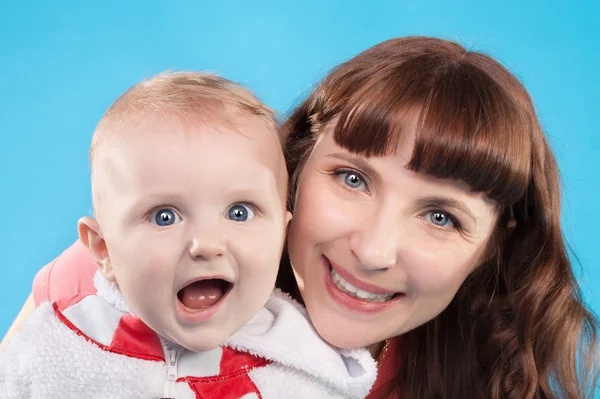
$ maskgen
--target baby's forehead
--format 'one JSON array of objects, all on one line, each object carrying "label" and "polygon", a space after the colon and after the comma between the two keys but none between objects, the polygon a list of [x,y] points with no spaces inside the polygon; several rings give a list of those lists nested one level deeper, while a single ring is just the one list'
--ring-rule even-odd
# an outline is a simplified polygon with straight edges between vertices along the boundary
[{"label": "baby's forehead", "polygon": [[[109,174],[116,178],[123,172],[118,170],[127,165],[149,161],[161,165],[161,151],[181,152],[181,157],[170,161],[182,165],[189,161],[197,165],[205,157],[214,154],[240,154],[238,162],[257,163],[266,167],[273,173],[284,197],[287,184],[287,171],[281,141],[275,128],[258,116],[239,114],[227,118],[220,115],[203,116],[195,120],[189,117],[184,119],[156,115],[138,119],[137,123],[132,123],[128,126],[124,126],[118,131],[109,132],[113,139],[106,137],[101,141],[97,141],[96,146],[92,151],[92,173],[97,176],[99,171],[104,175]],[[226,162],[224,157],[213,157],[213,166],[218,168],[221,161]],[[195,152],[191,152],[188,148],[192,141],[198,142]],[[156,152],[156,157],[148,157],[144,156],[147,151]]]},{"label": "baby's forehead", "polygon": [[121,147],[125,144],[134,143],[140,140],[151,141],[162,139],[171,135],[176,136],[181,135],[191,139],[217,133],[235,132],[242,137],[260,145],[267,147],[270,143],[276,144],[276,151],[283,153],[283,146],[279,131],[272,119],[250,114],[233,107],[203,107],[202,109],[181,111],[177,112],[161,110],[138,112],[100,126],[94,134],[91,150],[92,162],[95,155],[111,148]]}]

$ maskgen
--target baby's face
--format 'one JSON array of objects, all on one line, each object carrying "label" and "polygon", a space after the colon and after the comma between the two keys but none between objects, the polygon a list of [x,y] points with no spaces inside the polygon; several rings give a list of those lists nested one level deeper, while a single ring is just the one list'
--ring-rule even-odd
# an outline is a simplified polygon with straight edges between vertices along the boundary
[{"label": "baby's face", "polygon": [[266,301],[274,286],[288,219],[285,209],[285,194],[280,185],[287,183],[281,169],[285,166],[277,138],[258,118],[250,117],[237,122],[238,131],[219,126],[201,125],[190,127],[170,124],[149,123],[126,133],[122,142],[105,149],[97,160],[103,169],[98,172],[94,184],[101,185],[97,206],[101,233],[106,243],[114,277],[133,312],[159,334],[191,350],[204,351],[218,346],[253,317]]}]

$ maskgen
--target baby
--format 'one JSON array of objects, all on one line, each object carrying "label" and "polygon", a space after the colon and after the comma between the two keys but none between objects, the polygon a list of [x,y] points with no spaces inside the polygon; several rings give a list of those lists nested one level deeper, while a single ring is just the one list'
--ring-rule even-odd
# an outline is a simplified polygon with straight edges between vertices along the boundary
[{"label": "baby", "polygon": [[237,398],[361,398],[367,394],[375,378],[375,363],[366,350],[336,351],[317,336],[301,306],[273,289],[290,214],[286,209],[287,175],[281,140],[272,111],[242,87],[220,77],[202,73],[165,73],[133,86],[115,101],[99,122],[92,141],[91,153],[93,202],[95,219],[84,217],[78,223],[79,238],[89,250],[99,268],[94,280],[97,294],[42,303],[0,355],[0,398]]}]

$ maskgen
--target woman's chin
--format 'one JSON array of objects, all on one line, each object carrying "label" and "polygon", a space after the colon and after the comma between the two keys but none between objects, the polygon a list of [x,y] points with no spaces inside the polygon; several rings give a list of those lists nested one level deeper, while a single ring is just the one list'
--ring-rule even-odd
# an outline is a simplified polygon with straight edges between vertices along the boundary
[{"label": "woman's chin", "polygon": [[314,312],[310,312],[313,326],[322,339],[331,345],[343,349],[352,349],[366,347],[381,341],[374,333],[381,332],[375,328],[369,328],[370,331],[361,331],[360,326],[357,330],[357,323],[353,320],[348,320],[338,315],[332,315],[321,311],[322,307]]}]

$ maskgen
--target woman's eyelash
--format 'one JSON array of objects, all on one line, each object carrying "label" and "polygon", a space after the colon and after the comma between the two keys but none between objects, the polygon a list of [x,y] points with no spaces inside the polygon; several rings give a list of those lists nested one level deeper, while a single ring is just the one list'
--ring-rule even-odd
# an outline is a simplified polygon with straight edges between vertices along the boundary
[{"label": "woman's eyelash", "polygon": [[[451,213],[445,210],[438,207],[430,207],[423,215],[438,213],[445,215],[449,220],[452,223],[451,230],[461,232],[463,228],[461,223],[458,218]],[[340,180],[341,176],[346,175],[354,175],[359,178],[362,184],[364,184],[365,190],[363,190],[369,192],[369,185],[367,180],[364,176],[364,174],[354,169],[344,168],[332,170],[331,174]],[[364,191],[362,190],[358,190],[349,186],[347,183],[341,182],[344,187],[349,190],[354,191]],[[449,231],[449,229],[442,226],[437,226],[437,228],[442,229]]]},{"label": "woman's eyelash", "polygon": [[[458,219],[451,213],[442,209],[438,208],[431,208],[424,214],[435,213],[440,213],[444,215],[451,221],[452,225],[452,229],[457,231],[461,231],[463,230],[462,225]],[[443,226],[438,227],[443,229]]]},{"label": "woman's eyelash", "polygon": [[[369,186],[368,182],[363,173],[360,172],[353,169],[348,169],[344,168],[342,169],[336,169],[332,171],[332,175],[333,175],[338,178],[343,175],[354,175],[359,178],[364,185],[367,192],[369,190]],[[353,189],[354,188],[348,187],[345,183],[344,185],[349,189]]]},{"label": "woman's eyelash", "polygon": [[447,213],[446,214],[452,222],[456,230],[462,230],[462,226],[458,219],[450,213],[445,212]]}]

